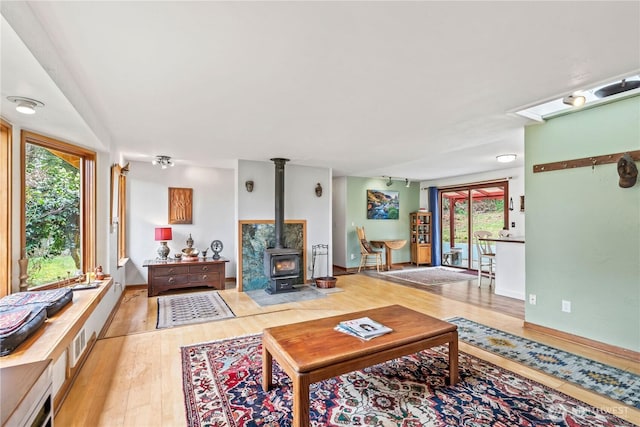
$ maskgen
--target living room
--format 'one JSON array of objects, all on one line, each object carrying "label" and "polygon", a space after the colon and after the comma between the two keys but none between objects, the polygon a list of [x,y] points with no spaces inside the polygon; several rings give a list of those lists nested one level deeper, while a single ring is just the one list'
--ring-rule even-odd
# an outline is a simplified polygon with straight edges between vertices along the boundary
[{"label": "living room", "polygon": [[[367,125],[358,125],[359,148],[334,155],[340,145],[350,145],[346,129],[336,130],[337,116],[354,114],[339,108],[335,116],[316,106],[330,102],[318,94],[311,104],[302,96],[286,97],[284,110],[264,120],[246,99],[239,108],[222,87],[214,89],[221,102],[202,112],[177,115],[184,103],[140,124],[151,140],[139,142],[118,129],[131,125],[108,112],[125,107],[91,97],[99,79],[88,79],[72,54],[64,55],[65,34],[53,34],[62,20],[82,11],[53,2],[47,6],[5,1],[2,6],[3,22],[12,24],[37,70],[22,68],[25,78],[33,73],[47,80],[46,102],[27,120],[9,111],[16,106],[5,99],[20,88],[3,85],[2,118],[11,125],[12,155],[3,158],[12,174],[7,181],[10,231],[5,265],[11,293],[19,289],[18,261],[21,257],[20,168],[21,130],[26,130],[90,148],[97,153],[95,262],[126,288],[147,283],[144,261],[157,255],[153,229],[167,225],[168,188],[193,188],[193,224],[172,224],[173,238],[168,244],[173,253],[183,250],[190,235],[197,249],[207,249],[214,239],[224,243],[221,255],[229,260],[225,276],[231,281],[239,277],[239,221],[272,220],[274,215],[273,157],[292,155],[285,177],[285,219],[307,221],[306,251],[316,244],[330,245],[330,264],[354,271],[360,259],[354,226],[366,226],[369,239],[407,238],[409,213],[430,206],[427,189],[508,178],[511,197],[526,195],[526,211],[508,214],[517,234],[526,236],[526,295],[537,294],[537,305],[525,301],[525,325],[518,320],[445,301],[359,275],[338,278],[347,290],[333,302],[291,306],[283,317],[268,310],[254,310],[242,295],[225,294],[237,317],[221,330],[198,326],[99,340],[71,391],[68,405],[81,406],[85,423],[136,425],[184,425],[181,391],[168,391],[176,386],[180,370],[177,349],[183,345],[257,332],[265,327],[394,303],[404,304],[442,318],[461,315],[516,333],[532,336],[525,326],[581,338],[636,355],[640,350],[640,223],[640,187],[620,188],[615,162],[572,169],[533,173],[536,165],[640,150],[638,95],[562,115],[539,124],[520,118],[514,121],[504,145],[491,141],[486,129],[498,125],[480,112],[490,99],[484,94],[455,97],[459,105],[443,99],[442,112],[414,113],[427,107],[403,88],[401,97],[391,97],[385,107],[368,108]],[[591,6],[573,4],[547,13],[568,19],[593,19],[614,7],[626,21],[603,28],[601,40],[592,40],[585,28],[566,46],[559,41],[567,34],[557,34],[558,46],[546,55],[530,51],[513,61],[532,61],[538,74],[551,67],[555,73],[541,77],[524,89],[514,85],[530,79],[515,79],[504,56],[504,75],[486,82],[493,91],[496,80],[506,80],[510,93],[522,89],[519,102],[500,108],[502,123],[515,109],[640,72],[638,49],[628,49],[639,29],[637,2],[591,2]],[[132,93],[127,114],[177,100],[183,93],[201,90],[174,76],[184,84],[156,98],[138,96],[136,90],[145,80],[141,70],[109,68]],[[366,218],[366,189],[394,189],[400,193],[401,215],[398,221],[373,221]],[[111,165],[126,166],[126,262],[120,258],[118,224],[113,224]],[[308,24],[341,14],[312,2],[310,10],[295,2],[275,23],[293,16]],[[372,12],[349,8],[344,11],[356,34],[364,14],[379,23],[386,12],[397,13],[415,28],[410,11],[381,6]],[[390,54],[390,62],[411,63],[410,59],[392,53],[401,46],[385,46],[385,31],[381,32],[366,49]],[[561,74],[556,63],[571,45],[585,50],[582,59],[564,62],[568,69]],[[83,384],[99,372],[101,363],[117,375],[97,380],[100,391]],[[508,149],[518,155],[516,166],[498,166],[494,157]],[[163,170],[150,162],[161,153],[171,155],[177,165]],[[110,383],[125,382],[147,374],[155,379],[143,382],[141,391]],[[60,97],[68,101],[62,111],[81,127],[50,113]],[[236,16],[231,3],[220,3],[216,23],[223,27],[223,16]],[[276,110],[277,93],[260,92],[259,104]],[[159,389],[169,396],[154,416],[151,395]],[[271,128],[287,129],[262,141],[246,129],[253,127],[265,133]],[[402,99],[411,100],[414,112],[401,108],[405,117],[383,115],[400,107]],[[265,3],[244,19],[255,24],[269,7]],[[63,403],[61,425],[73,425],[74,414]],[[365,101],[378,106],[393,89],[385,85],[385,91]],[[173,121],[175,130],[165,138],[154,128]],[[409,263],[407,246],[394,253],[394,262]],[[253,84],[264,89],[275,76],[260,75]],[[508,1],[497,15],[520,15]],[[32,83],[26,97],[40,99],[39,84]],[[298,152],[298,144],[316,153],[312,161]],[[225,77],[220,63],[215,74],[209,74],[201,81]],[[572,313],[561,311],[561,300],[573,301]],[[137,403],[147,408],[139,421],[134,419]],[[240,113],[232,119],[224,114],[224,105]],[[629,407],[626,418],[637,423],[637,411]],[[297,43],[290,47],[296,57],[306,52]],[[441,129],[461,132],[460,143]],[[565,24],[550,18],[544,25],[557,28]],[[74,66],[73,79],[65,80],[65,68]],[[540,338],[555,345],[564,345],[557,337]],[[409,72],[405,77],[419,88],[418,78]],[[300,81],[293,92],[309,95]],[[580,60],[594,65],[594,71],[580,68]],[[459,110],[472,111],[461,125]],[[349,32],[341,27],[327,42]],[[525,51],[527,37],[519,36],[520,50]],[[311,36],[308,49],[323,44]],[[156,361],[144,346],[160,351]],[[537,18],[547,14],[528,4]],[[173,371],[158,378],[152,377],[157,370]],[[473,133],[479,136],[472,146],[467,138]],[[113,40],[111,47],[122,47],[122,40]],[[246,181],[253,181],[253,191],[246,190]],[[445,97],[430,85],[434,97]],[[62,93],[49,96],[50,86]],[[233,91],[251,92],[251,85]],[[97,407],[102,417],[90,418]],[[315,192],[319,183],[323,190],[321,198]],[[233,155],[233,148],[242,149],[243,155]],[[140,11],[125,9],[132,18]],[[69,24],[69,34],[81,29]],[[596,400],[590,404],[600,407],[607,405]],[[479,56],[470,59],[486,65]],[[598,55],[608,51],[605,62]],[[314,22],[308,15],[321,14]],[[90,400],[82,395],[101,395]]]}]

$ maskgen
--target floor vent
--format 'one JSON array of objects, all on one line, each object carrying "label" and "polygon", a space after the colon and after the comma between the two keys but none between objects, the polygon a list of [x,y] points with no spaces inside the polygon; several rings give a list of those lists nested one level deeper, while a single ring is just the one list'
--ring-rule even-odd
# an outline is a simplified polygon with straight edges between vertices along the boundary
[{"label": "floor vent", "polygon": [[73,368],[82,355],[87,346],[86,335],[84,327],[76,336],[73,341],[69,349],[70,368]]}]

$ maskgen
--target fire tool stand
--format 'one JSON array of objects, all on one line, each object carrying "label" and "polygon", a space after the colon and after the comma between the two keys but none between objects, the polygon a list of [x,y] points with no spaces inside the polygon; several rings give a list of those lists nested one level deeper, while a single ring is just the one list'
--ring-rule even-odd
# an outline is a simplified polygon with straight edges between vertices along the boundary
[{"label": "fire tool stand", "polygon": [[[312,284],[319,288],[331,288],[335,287],[337,279],[334,277],[329,276],[329,266],[328,251],[329,245],[325,244],[312,245]],[[319,257],[324,257],[326,265],[326,275],[321,277],[316,277],[316,265]]]},{"label": "fire tool stand", "polygon": [[316,275],[316,268],[318,257],[325,257],[326,265],[326,275],[327,277],[329,272],[328,263],[328,245],[324,244],[312,245],[312,276],[311,278],[313,283],[315,283]]}]

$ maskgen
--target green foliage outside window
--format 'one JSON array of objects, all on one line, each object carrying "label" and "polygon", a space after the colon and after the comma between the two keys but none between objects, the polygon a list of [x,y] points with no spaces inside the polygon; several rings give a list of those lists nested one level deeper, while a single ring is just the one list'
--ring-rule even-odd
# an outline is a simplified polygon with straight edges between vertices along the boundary
[{"label": "green foliage outside window", "polygon": [[80,171],[72,162],[79,157],[65,155],[61,156],[52,151],[33,144],[26,144],[25,163],[25,225],[27,257],[30,259],[28,272],[30,287],[54,281],[74,275],[81,265],[80,230],[81,212]]}]

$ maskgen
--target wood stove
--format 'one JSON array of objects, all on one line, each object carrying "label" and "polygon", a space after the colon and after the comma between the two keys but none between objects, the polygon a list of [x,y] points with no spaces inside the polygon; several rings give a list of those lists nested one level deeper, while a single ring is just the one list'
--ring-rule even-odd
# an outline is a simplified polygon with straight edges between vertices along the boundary
[{"label": "wood stove", "polygon": [[264,255],[264,271],[270,281],[265,291],[270,294],[295,291],[298,289],[293,286],[300,282],[300,267],[301,253],[297,249],[284,247],[284,167],[288,159],[279,158],[270,159],[275,163],[275,247],[266,249]]}]

